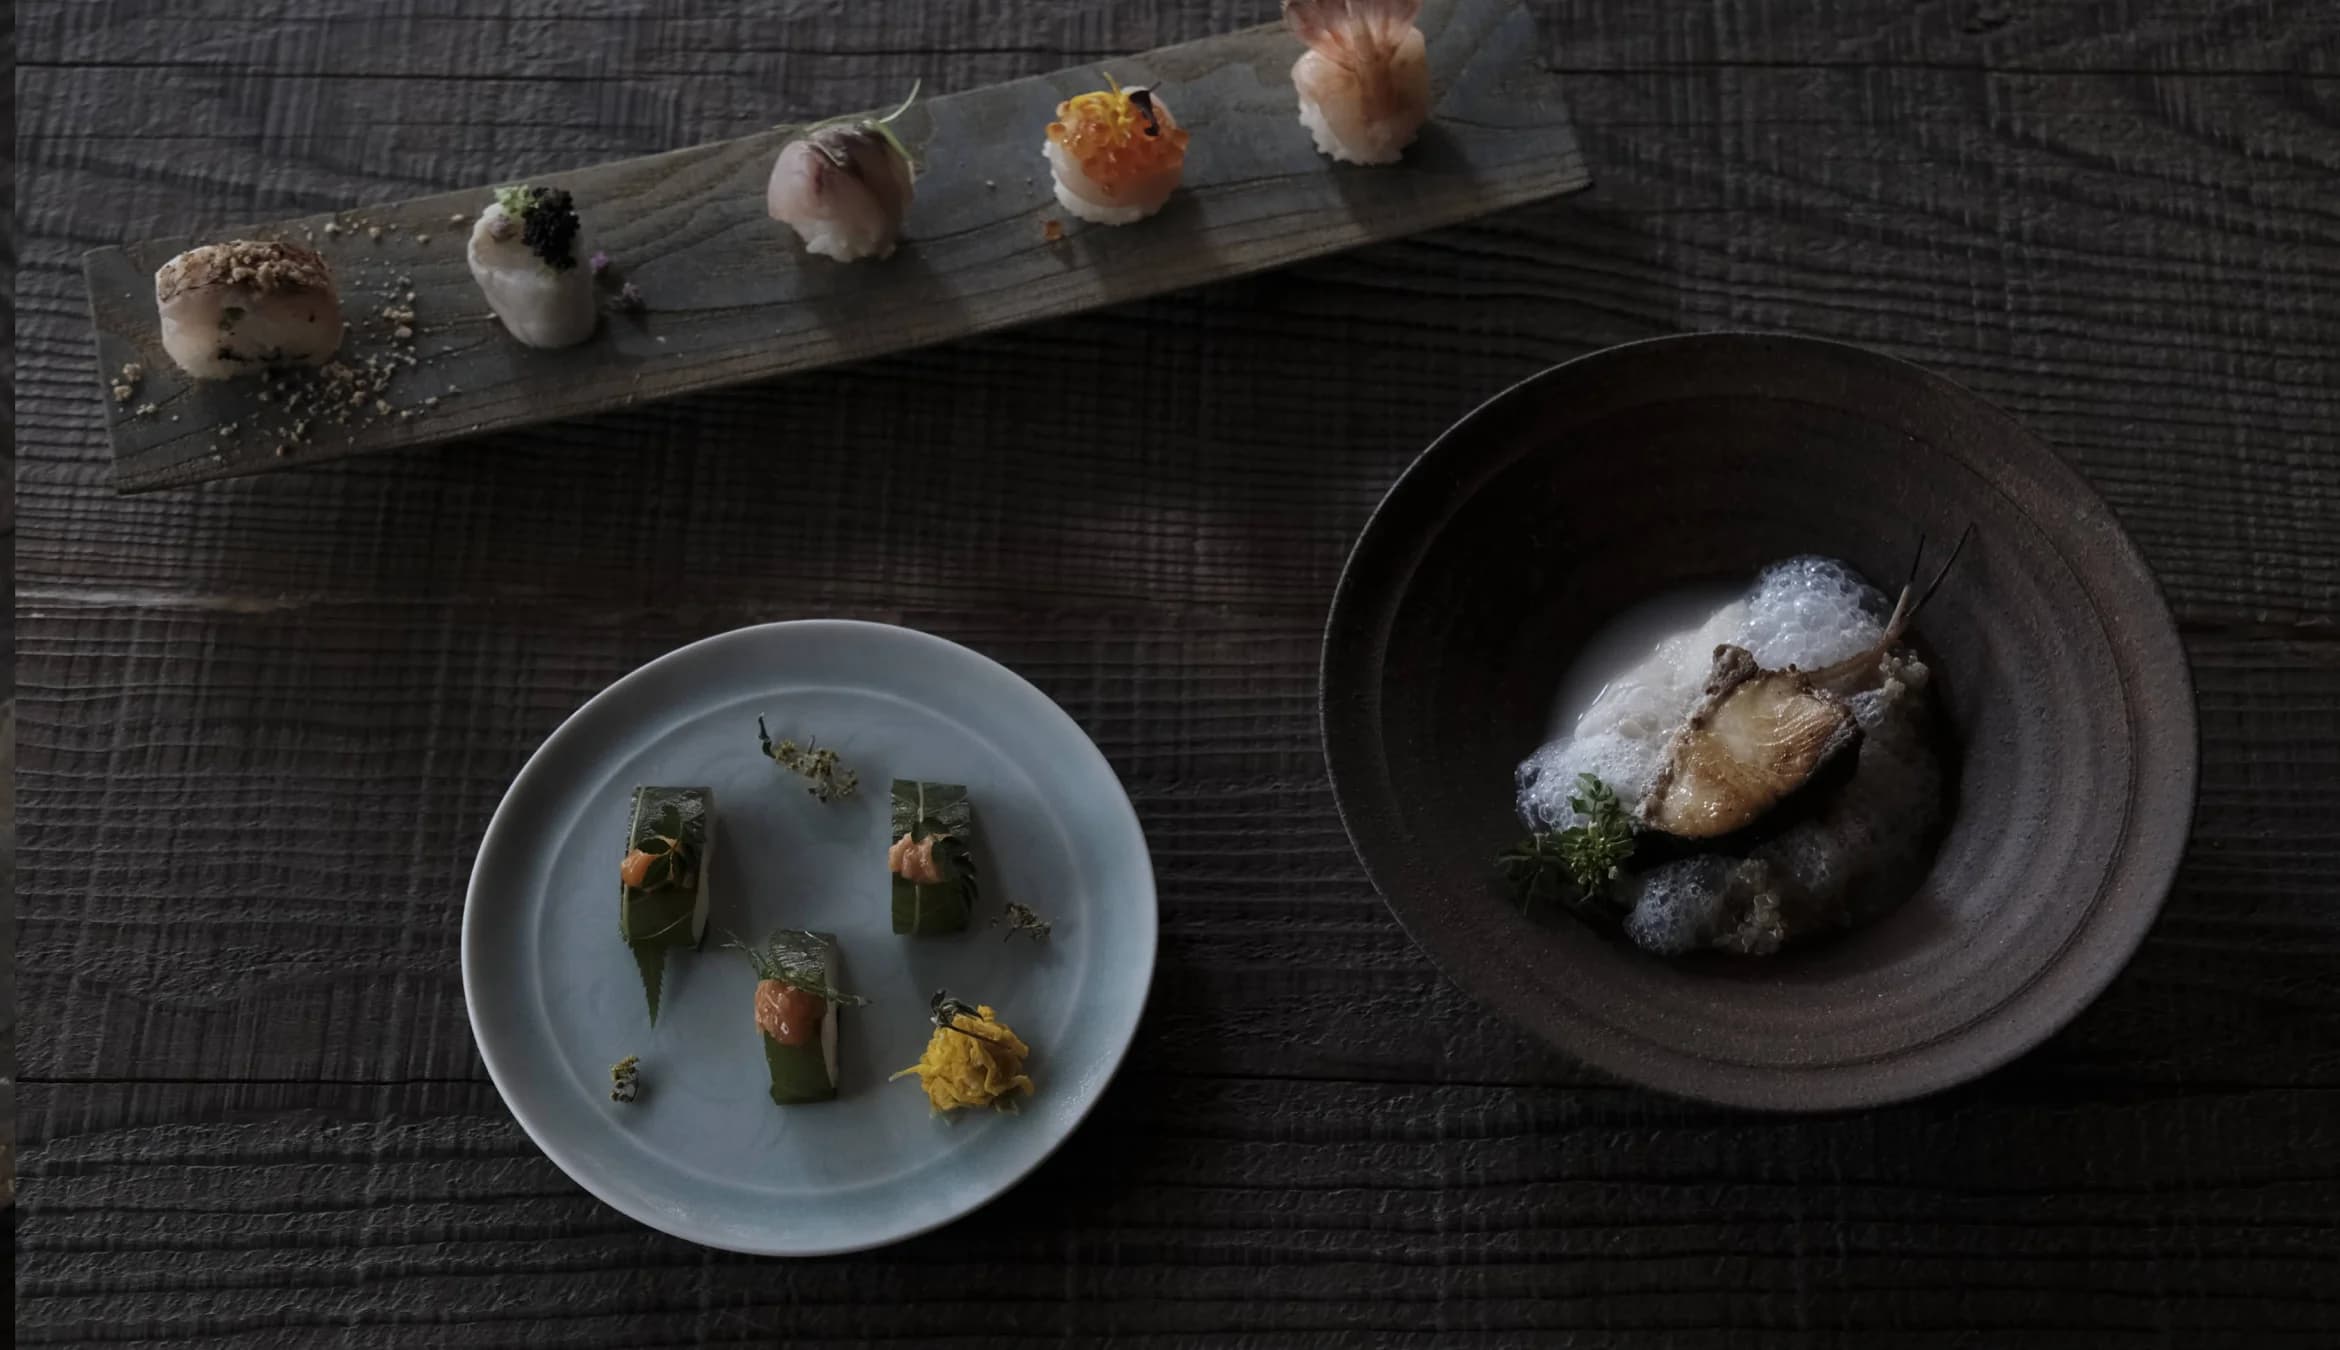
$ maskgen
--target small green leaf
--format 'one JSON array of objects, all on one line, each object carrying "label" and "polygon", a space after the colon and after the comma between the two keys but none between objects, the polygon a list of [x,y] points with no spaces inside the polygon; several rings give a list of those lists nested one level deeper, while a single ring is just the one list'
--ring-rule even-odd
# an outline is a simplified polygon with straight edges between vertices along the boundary
[{"label": "small green leaf", "polygon": [[637,942],[630,945],[644,988],[650,1023],[655,1026],[659,1010],[665,957],[665,948]]},{"label": "small green leaf", "polygon": [[751,946],[728,932],[724,946],[744,953],[759,980],[773,980],[815,995],[836,1006],[862,1006],[867,999],[842,992],[831,983],[836,947],[833,935],[805,930],[781,929],[770,934],[761,947]]}]

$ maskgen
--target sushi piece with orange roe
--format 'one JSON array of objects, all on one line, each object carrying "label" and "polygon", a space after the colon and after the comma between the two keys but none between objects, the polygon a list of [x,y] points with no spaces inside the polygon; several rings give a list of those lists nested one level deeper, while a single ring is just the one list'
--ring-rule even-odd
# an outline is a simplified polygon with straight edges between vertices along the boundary
[{"label": "sushi piece with orange roe", "polygon": [[1122,225],[1137,222],[1159,211],[1181,180],[1188,137],[1159,95],[1143,85],[1124,90],[1108,76],[1109,89],[1080,95],[1059,104],[1056,120],[1048,125],[1043,150],[1050,164],[1057,200],[1079,219],[1099,224]]}]

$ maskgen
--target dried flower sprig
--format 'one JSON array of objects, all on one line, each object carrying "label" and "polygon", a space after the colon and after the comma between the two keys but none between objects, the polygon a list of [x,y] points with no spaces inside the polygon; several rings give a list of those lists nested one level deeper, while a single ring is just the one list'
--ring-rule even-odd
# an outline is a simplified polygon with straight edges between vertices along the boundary
[{"label": "dried flower sprig", "polygon": [[1004,914],[992,917],[991,926],[998,927],[1005,923],[1007,931],[1002,940],[1011,940],[1020,933],[1036,942],[1048,938],[1053,926],[1029,906],[1020,902],[1010,901],[1005,906]]},{"label": "dried flower sprig", "polygon": [[820,802],[826,803],[851,797],[857,789],[857,775],[842,764],[835,751],[818,747],[809,736],[802,747],[788,738],[775,743],[769,734],[763,718],[758,716],[758,733],[761,752],[776,763],[807,780],[807,792]]}]

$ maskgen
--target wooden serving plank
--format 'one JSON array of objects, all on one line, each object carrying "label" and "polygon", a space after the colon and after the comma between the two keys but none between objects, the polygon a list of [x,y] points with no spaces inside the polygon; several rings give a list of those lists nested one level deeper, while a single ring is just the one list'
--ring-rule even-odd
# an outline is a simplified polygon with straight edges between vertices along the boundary
[{"label": "wooden serving plank", "polygon": [[[134,492],[448,440],[880,355],[1245,274],[1575,191],[1587,181],[1556,76],[1543,66],[1533,23],[1518,0],[1428,0],[1422,19],[1432,67],[1435,115],[1400,165],[1362,168],[1327,161],[1298,122],[1289,70],[1301,47],[1275,24],[918,103],[894,125],[922,169],[903,245],[890,260],[840,264],[811,256],[764,212],[765,179],[791,129],[529,179],[571,189],[593,241],[645,300],[640,312],[610,312],[598,336],[576,349],[537,352],[512,341],[489,316],[463,259],[469,224],[488,199],[484,187],[237,230],[215,230],[94,251],[84,260],[118,491]],[[339,356],[350,368],[388,372],[383,389],[358,398],[318,374],[198,384],[183,377],[159,346],[152,272],[186,246],[229,237],[289,238],[317,246],[334,265],[351,328]],[[1057,205],[1039,146],[1061,100],[1103,85],[1107,70],[1123,84],[1154,84],[1192,135],[1182,190],[1156,218],[1122,229],[1082,224]],[[128,363],[144,369],[126,399],[113,388]]]}]

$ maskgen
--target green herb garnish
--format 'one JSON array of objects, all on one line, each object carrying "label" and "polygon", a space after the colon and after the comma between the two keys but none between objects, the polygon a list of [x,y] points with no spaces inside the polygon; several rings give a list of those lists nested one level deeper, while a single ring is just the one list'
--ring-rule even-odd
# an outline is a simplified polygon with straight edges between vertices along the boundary
[{"label": "green herb garnish", "polygon": [[1632,824],[1617,796],[1599,779],[1590,773],[1578,775],[1578,792],[1568,798],[1569,807],[1585,818],[1585,823],[1562,830],[1536,832],[1498,857],[1497,866],[1525,911],[1532,914],[1541,902],[1552,901],[1594,917],[1616,917],[1618,908],[1609,895],[1610,886],[1635,849]]},{"label": "green herb garnish", "polygon": [[1048,938],[1053,926],[1030,907],[1020,902],[1011,901],[1006,904],[1004,914],[992,917],[991,926],[998,927],[1005,921],[1008,930],[1003,940],[1010,940],[1018,934],[1024,934],[1036,942]]},{"label": "green herb garnish", "polygon": [[645,892],[685,888],[695,884],[699,860],[699,848],[685,832],[682,812],[677,804],[670,801],[632,844],[634,851],[651,856],[649,867],[634,889]]},{"label": "green herb garnish", "polygon": [[843,765],[834,750],[818,747],[810,736],[802,747],[788,738],[775,743],[769,734],[763,718],[758,716],[759,743],[762,753],[779,765],[807,780],[807,792],[824,804],[852,796],[857,789],[857,775]]},{"label": "green herb garnish", "polygon": [[644,990],[649,1022],[655,1026],[662,994],[666,946],[647,942],[629,942],[628,948],[632,955]]},{"label": "green herb garnish", "polygon": [[751,946],[728,932],[725,947],[744,952],[759,980],[773,980],[823,999],[832,1006],[863,1006],[868,1000],[836,990],[829,981],[828,956],[834,948],[834,940],[808,930],[780,930],[773,932],[761,947]]}]

